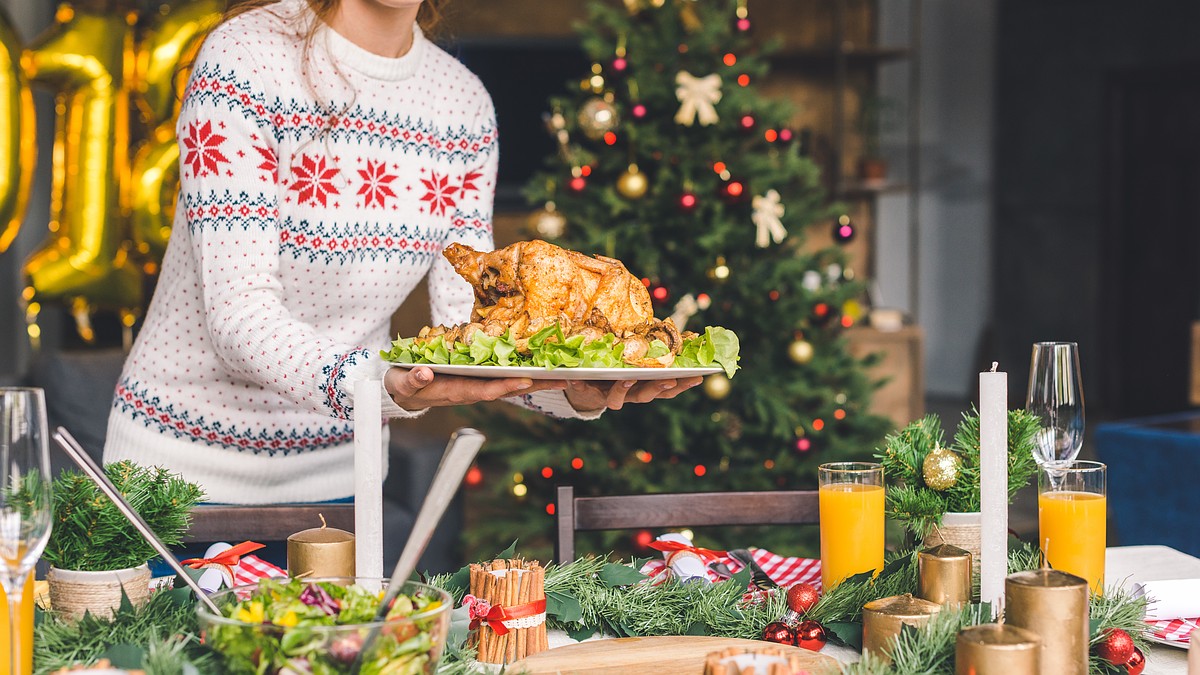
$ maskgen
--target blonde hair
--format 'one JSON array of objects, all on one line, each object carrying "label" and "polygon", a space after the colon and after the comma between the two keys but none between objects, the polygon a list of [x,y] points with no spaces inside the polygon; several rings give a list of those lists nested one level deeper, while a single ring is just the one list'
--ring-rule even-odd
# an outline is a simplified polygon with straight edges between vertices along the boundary
[{"label": "blonde hair", "polygon": [[[441,8],[449,0],[425,0],[419,7],[417,18],[418,25],[428,34],[433,34],[443,17]],[[320,21],[314,22],[309,28],[306,39],[310,41],[321,23],[326,23],[339,6],[341,0],[306,0],[311,10]],[[280,0],[229,0],[229,5],[224,16],[225,21],[245,12],[261,7],[276,4]]]}]

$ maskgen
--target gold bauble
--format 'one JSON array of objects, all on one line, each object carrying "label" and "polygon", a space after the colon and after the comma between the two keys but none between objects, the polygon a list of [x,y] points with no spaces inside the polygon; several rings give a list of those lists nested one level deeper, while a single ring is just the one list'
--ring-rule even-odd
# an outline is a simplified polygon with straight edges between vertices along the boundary
[{"label": "gold bauble", "polygon": [[639,199],[647,193],[649,187],[647,178],[644,174],[640,172],[636,164],[630,164],[627,170],[618,177],[616,184],[616,188],[619,194],[625,198],[633,200]]},{"label": "gold bauble", "polygon": [[578,123],[581,129],[587,137],[593,140],[599,140],[608,132],[616,128],[619,122],[617,111],[613,104],[598,97],[589,100],[583,104],[578,113]]},{"label": "gold bauble", "polygon": [[809,342],[803,339],[795,339],[789,346],[788,351],[788,355],[791,360],[796,363],[802,365],[809,363],[813,358],[815,351],[813,345]]},{"label": "gold bauble", "polygon": [[953,451],[941,447],[937,447],[928,454],[922,464],[922,472],[926,485],[934,490],[943,491],[953,486],[957,480],[961,465],[961,458]]},{"label": "gold bauble", "polygon": [[554,239],[562,236],[566,226],[566,219],[557,211],[553,202],[548,202],[544,208],[530,215],[529,224],[531,229],[541,236]]},{"label": "gold bauble", "polygon": [[703,386],[705,392],[712,400],[721,400],[727,397],[731,390],[731,383],[728,377],[720,372],[706,377]]}]

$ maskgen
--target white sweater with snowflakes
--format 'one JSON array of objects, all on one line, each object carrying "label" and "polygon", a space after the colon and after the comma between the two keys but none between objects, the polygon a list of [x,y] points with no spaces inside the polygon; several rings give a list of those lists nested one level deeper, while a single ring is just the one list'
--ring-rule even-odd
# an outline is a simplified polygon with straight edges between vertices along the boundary
[{"label": "white sweater with snowflakes", "polygon": [[[390,317],[422,278],[428,276],[433,324],[455,324],[468,319],[474,296],[440,253],[452,241],[490,250],[492,206],[498,154],[496,120],[489,95],[476,77],[416,30],[411,50],[400,58],[384,58],[365,51],[327,27],[318,30],[306,55],[304,37],[311,15],[304,0],[282,0],[223,23],[206,40],[194,64],[178,123],[181,183],[171,238],[154,298],[116,390],[103,458],[165,466],[202,485],[210,502],[251,504],[340,499],[353,494],[353,391],[356,380],[381,377],[386,368],[377,352],[388,345]],[[555,416],[578,416],[560,392],[538,392],[516,401]],[[399,409],[381,389],[385,416],[410,417],[421,413]]]}]

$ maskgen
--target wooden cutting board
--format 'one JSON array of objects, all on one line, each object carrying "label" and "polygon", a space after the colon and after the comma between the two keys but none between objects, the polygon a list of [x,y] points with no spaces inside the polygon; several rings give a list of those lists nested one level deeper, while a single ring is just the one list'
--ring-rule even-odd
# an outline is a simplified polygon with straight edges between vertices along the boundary
[{"label": "wooden cutting board", "polygon": [[[705,657],[710,653],[730,647],[759,648],[767,644],[761,641],[714,637],[688,636],[666,636],[597,640],[573,644],[536,654],[513,664],[510,672],[534,675],[663,675],[667,673],[682,675],[702,675]],[[823,675],[841,673],[840,663],[831,657],[800,648],[780,645],[771,645],[797,654],[803,666],[813,675]]]}]

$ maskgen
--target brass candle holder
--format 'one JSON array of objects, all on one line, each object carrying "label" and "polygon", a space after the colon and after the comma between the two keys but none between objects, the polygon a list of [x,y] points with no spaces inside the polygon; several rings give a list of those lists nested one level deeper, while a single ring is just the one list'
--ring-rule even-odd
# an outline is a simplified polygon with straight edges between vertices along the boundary
[{"label": "brass candle holder", "polygon": [[983,624],[962,629],[956,638],[955,675],[1014,675],[1018,673],[1030,674],[1039,673],[1040,661],[1041,638],[1031,631],[1011,625],[997,624]]},{"label": "brass candle holder", "polygon": [[287,540],[287,558],[288,572],[291,577],[308,577],[315,578],[338,577],[355,577],[355,538],[352,533],[336,528],[329,528],[322,515],[322,527],[309,529],[290,535]]},{"label": "brass candle holder", "polygon": [[972,591],[971,577],[972,563],[971,552],[949,544],[942,544],[918,552],[918,597],[941,605],[960,606],[970,602]]},{"label": "brass candle holder", "polygon": [[942,605],[906,594],[876,600],[866,603],[863,608],[863,655],[872,654],[882,658],[890,664],[891,660],[886,648],[890,640],[900,633],[904,624],[919,628],[927,623],[932,616],[941,610]]},{"label": "brass candle holder", "polygon": [[1044,675],[1084,675],[1088,674],[1089,616],[1088,612],[1089,590],[1087,581],[1077,576],[1050,569],[1040,569],[1012,574],[1007,577],[1005,585],[1006,606],[1005,611],[1006,624],[1030,630],[1041,638],[1039,674]]}]

